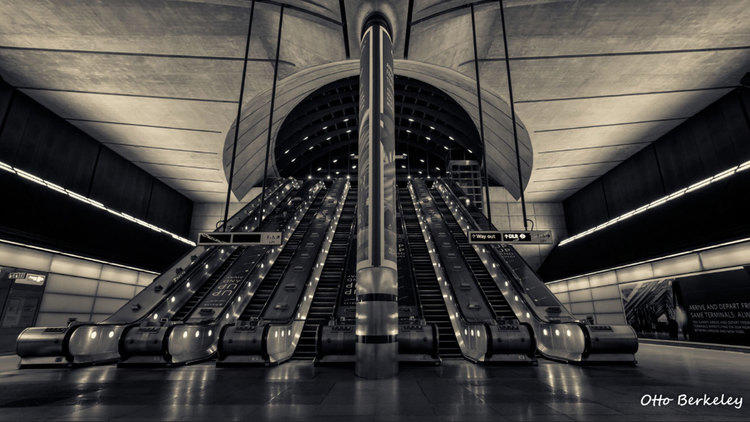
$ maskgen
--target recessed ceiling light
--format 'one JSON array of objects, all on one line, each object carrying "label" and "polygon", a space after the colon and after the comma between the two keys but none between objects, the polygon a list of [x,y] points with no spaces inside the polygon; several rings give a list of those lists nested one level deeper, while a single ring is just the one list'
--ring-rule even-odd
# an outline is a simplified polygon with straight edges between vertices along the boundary
[{"label": "recessed ceiling light", "polygon": [[449,150],[449,147],[444,145],[443,147],[445,150]]},{"label": "recessed ceiling light", "polygon": [[451,136],[449,136],[449,139],[452,141],[455,139]]},{"label": "recessed ceiling light", "polygon": [[324,126],[323,125],[322,130],[326,130],[328,126]]},{"label": "recessed ceiling light", "polygon": [[309,137],[310,136],[305,136],[303,139],[303,141],[307,140]]},{"label": "recessed ceiling light", "polygon": [[414,119],[412,118],[408,118],[409,123],[410,122],[414,122]]},{"label": "recessed ceiling light", "polygon": [[285,150],[284,154],[288,154],[290,150],[286,149],[288,150]]},{"label": "recessed ceiling light", "polygon": [[313,150],[314,148],[314,146],[311,146],[307,149],[309,150]]},{"label": "recessed ceiling light", "polygon": [[406,131],[407,133],[411,133],[411,132],[408,128]]},{"label": "recessed ceiling light", "polygon": [[337,163],[338,159],[333,159],[332,161],[333,163]]},{"label": "recessed ceiling light", "polygon": [[426,136],[426,138],[425,136],[426,140],[429,140],[427,141],[431,140],[431,138]]},{"label": "recessed ceiling light", "polygon": [[329,137],[326,138],[327,141],[333,138],[329,136]]},{"label": "recessed ceiling light", "polygon": [[472,153],[474,152],[470,149],[468,149],[466,150],[470,153]]},{"label": "recessed ceiling light", "polygon": [[435,130],[435,127],[431,126],[428,127],[432,130]]}]

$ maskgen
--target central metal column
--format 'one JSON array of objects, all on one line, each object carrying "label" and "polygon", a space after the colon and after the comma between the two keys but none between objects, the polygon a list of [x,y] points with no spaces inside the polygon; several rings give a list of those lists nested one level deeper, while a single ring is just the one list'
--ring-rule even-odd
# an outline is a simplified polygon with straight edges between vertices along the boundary
[{"label": "central metal column", "polygon": [[390,25],[383,15],[374,13],[366,18],[363,26],[361,42],[359,97],[359,146],[357,238],[356,329],[356,375],[370,379],[388,378],[398,373],[398,354],[397,257],[395,176],[394,85],[393,50]]}]

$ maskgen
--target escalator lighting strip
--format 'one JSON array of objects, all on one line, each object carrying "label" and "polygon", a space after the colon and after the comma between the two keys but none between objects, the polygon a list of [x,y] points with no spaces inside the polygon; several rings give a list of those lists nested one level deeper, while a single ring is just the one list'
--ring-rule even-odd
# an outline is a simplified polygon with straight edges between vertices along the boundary
[{"label": "escalator lighting strip", "polygon": [[195,242],[180,236],[167,230],[161,228],[120,211],[113,210],[101,203],[85,196],[79,194],[49,181],[0,161],[0,169],[13,173],[20,177],[33,182],[50,189],[66,195],[72,198],[108,212],[113,215],[118,217],[140,225],[156,232],[165,234],[170,236],[176,240],[191,246],[196,246]]},{"label": "escalator lighting strip", "polygon": [[647,210],[657,207],[691,192],[701,189],[715,182],[726,178],[750,168],[750,161],[745,162],[730,168],[693,184],[689,186],[678,190],[670,194],[655,200],[636,209],[623,214],[606,222],[563,240],[558,245],[563,246],[571,242],[608,227]]}]

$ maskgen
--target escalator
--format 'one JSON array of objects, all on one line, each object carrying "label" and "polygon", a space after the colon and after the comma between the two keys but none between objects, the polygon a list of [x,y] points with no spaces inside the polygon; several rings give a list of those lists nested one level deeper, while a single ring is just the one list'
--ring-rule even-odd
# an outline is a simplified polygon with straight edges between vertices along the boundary
[{"label": "escalator", "polygon": [[[221,336],[218,365],[254,365],[277,364],[293,358],[322,276],[344,208],[350,185],[347,179],[338,178],[331,181],[326,193],[319,193],[277,261],[273,265],[262,286],[263,290],[256,293],[234,326],[228,326]],[[339,259],[334,255],[333,262]]]},{"label": "escalator", "polygon": [[441,357],[450,358],[458,358],[462,355],[443,297],[428,251],[409,192],[406,188],[398,188],[398,197],[401,207],[406,231],[405,235],[408,246],[420,304],[424,318],[428,324],[433,324],[437,327],[438,335],[438,350]]},{"label": "escalator", "polygon": [[[163,324],[169,321],[168,317],[192,299],[195,289],[213,281],[212,276],[227,270],[237,257],[234,246],[229,254],[223,254],[224,248],[199,246],[194,248],[179,259],[149,285],[108,318],[100,323],[80,323],[58,328],[33,327],[26,330],[18,338],[18,353],[22,358],[20,366],[78,365],[117,360],[121,358],[120,349],[121,339],[126,330],[134,324]],[[226,222],[228,231],[252,231],[260,221],[258,211],[260,198],[251,201]],[[299,187],[300,183],[291,179],[279,179],[269,185],[266,204],[263,215],[267,217],[290,191]],[[189,310],[191,305],[184,308]]]},{"label": "escalator", "polygon": [[245,249],[246,248],[236,248],[212,274],[180,308],[172,316],[172,321],[182,321],[196,308],[199,303],[203,301],[220,280],[223,278],[227,271],[238,259]]},{"label": "escalator", "polygon": [[[122,358],[119,366],[168,365],[190,363],[209,358],[214,353],[216,338],[213,334],[220,331],[222,321],[216,321],[224,310],[233,300],[252,273],[267,259],[273,259],[275,248],[262,245],[232,246],[218,247],[218,255],[227,255],[216,268],[205,267],[206,280],[195,288],[191,296],[179,306],[172,306],[169,302],[154,311],[153,315],[163,317],[155,322],[149,319],[137,326],[131,326],[125,331],[120,349]],[[298,190],[293,189],[285,195],[273,198],[274,202],[267,203],[271,211],[260,225],[259,230],[274,232],[280,231],[289,224],[295,211],[299,207]],[[195,327],[202,326],[207,329],[201,331]],[[304,190],[310,189],[309,182]],[[188,289],[192,286],[184,286]]]},{"label": "escalator", "polygon": [[[637,335],[629,325],[588,324],[573,317],[520,255],[511,244],[491,244],[493,245],[471,246],[491,278],[483,285],[491,287],[491,283],[502,294],[506,302],[518,319],[532,329],[538,353],[548,358],[575,363],[635,363],[635,353],[638,348]],[[497,230],[479,209],[466,200],[460,187],[454,181],[441,179],[435,182],[433,193],[437,202],[443,201],[445,216],[452,215],[457,236],[460,231],[465,234],[470,230]]]},{"label": "escalator", "polygon": [[469,243],[466,236],[459,226],[455,218],[451,213],[447,205],[434,185],[430,190],[433,199],[449,230],[473,276],[479,286],[497,319],[515,319],[515,315],[474,249]]},{"label": "escalator", "polygon": [[278,287],[278,283],[289,268],[292,258],[299,247],[305,234],[309,228],[313,218],[320,207],[323,201],[325,193],[323,188],[317,194],[312,204],[299,223],[297,228],[289,239],[279,255],[273,263],[268,273],[264,278],[247,306],[238,319],[238,324],[249,322],[257,322],[266,306],[273,293]]},{"label": "escalator", "polygon": [[352,238],[356,244],[356,235],[352,236],[355,225],[355,214],[357,193],[355,188],[351,188],[346,197],[341,216],[330,247],[319,281],[294,354],[294,359],[312,359],[316,357],[317,349],[316,343],[319,327],[326,324],[333,316],[340,290],[345,281],[347,254]]}]

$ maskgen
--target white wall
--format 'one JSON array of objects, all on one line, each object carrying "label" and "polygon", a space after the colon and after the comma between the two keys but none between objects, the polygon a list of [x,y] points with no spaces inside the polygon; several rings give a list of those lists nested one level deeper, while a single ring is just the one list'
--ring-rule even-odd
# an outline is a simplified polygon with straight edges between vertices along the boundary
[{"label": "white wall", "polygon": [[48,273],[43,296],[35,326],[65,326],[69,318],[75,318],[79,321],[101,321],[117,310],[146,286],[152,282],[156,274],[106,264],[90,260],[76,258],[60,254],[0,242],[0,266],[14,267]]},{"label": "white wall", "polygon": [[660,280],[661,279],[719,271],[750,265],[750,240],[745,239],[695,250],[638,263],[629,264],[614,268],[554,281],[546,284],[550,289],[567,308],[577,317],[583,319],[590,315],[594,317],[596,323],[608,324],[625,323],[623,304],[619,286],[628,283]]},{"label": "white wall", "polygon": [[[551,230],[554,244],[545,245],[514,245],[516,249],[526,260],[533,269],[538,269],[557,243],[567,237],[567,233],[562,203],[533,202],[526,202],[527,218],[533,220],[535,230]],[[523,230],[523,215],[520,201],[516,201],[503,187],[490,187],[490,207],[492,218],[492,222],[499,230]]]}]

